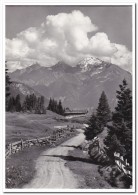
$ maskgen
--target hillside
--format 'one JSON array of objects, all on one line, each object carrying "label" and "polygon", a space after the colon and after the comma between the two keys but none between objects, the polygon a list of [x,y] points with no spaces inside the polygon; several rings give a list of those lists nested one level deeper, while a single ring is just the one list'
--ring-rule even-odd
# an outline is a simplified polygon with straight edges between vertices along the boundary
[{"label": "hillside", "polygon": [[81,125],[80,122],[72,121],[72,122],[66,119],[62,116],[57,114],[50,111],[47,111],[47,113],[42,115],[38,114],[19,113],[15,112],[13,113],[7,112],[6,115],[6,144],[11,143],[16,141],[20,141],[21,139],[25,140],[34,138],[38,138],[47,136],[51,135],[54,130],[56,130],[56,126],[60,127],[69,125],[70,126],[78,127],[78,129]]},{"label": "hillside", "polygon": [[[13,80],[10,86],[10,90],[11,96],[16,97],[16,95],[20,94],[21,102],[23,102],[27,94],[28,95],[35,94],[37,98],[38,97],[42,96],[40,93],[28,86],[26,84],[14,81]],[[45,96],[45,106],[47,106],[49,101]]]}]

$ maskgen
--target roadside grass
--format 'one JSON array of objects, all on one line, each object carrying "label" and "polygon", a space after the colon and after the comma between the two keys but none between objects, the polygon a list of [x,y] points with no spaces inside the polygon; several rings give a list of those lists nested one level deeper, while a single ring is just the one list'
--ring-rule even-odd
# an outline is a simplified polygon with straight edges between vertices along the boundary
[{"label": "roadside grass", "polygon": [[[21,188],[31,180],[34,176],[36,172],[35,167],[35,163],[37,159],[43,151],[48,150],[46,149],[52,148],[49,146],[33,146],[29,148],[26,148],[23,150],[17,153],[13,154],[7,159],[6,160],[6,188]],[[67,134],[55,143],[55,146],[57,146],[64,142],[65,141],[76,135],[76,132],[69,134]]]},{"label": "roadside grass", "polygon": [[25,148],[22,152],[16,153],[12,155],[7,159],[6,160],[6,182],[5,187],[8,188],[20,188],[31,180],[35,174],[35,160],[37,159],[41,152],[43,152],[44,149],[48,149],[48,147],[41,147],[33,146],[30,148]]},{"label": "roadside grass", "polygon": [[69,168],[75,175],[80,182],[80,184],[81,184],[79,188],[86,189],[112,189],[113,187],[106,181],[105,180],[103,176],[102,177],[98,171],[98,169],[99,165],[92,163],[88,155],[83,153],[83,151],[79,149],[74,149],[73,151],[69,151],[68,156],[71,158],[68,158],[66,165],[66,166],[70,167]]}]

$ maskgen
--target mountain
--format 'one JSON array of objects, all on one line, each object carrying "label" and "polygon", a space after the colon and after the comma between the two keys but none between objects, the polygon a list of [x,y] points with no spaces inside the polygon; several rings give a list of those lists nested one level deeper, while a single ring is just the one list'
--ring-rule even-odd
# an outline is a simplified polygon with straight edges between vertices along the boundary
[{"label": "mountain", "polygon": [[97,58],[92,57],[88,57],[83,59],[74,67],[68,65],[63,62],[60,62],[55,65],[51,67],[43,67],[38,64],[35,64],[27,68],[22,70],[18,70],[10,74],[11,79],[15,81],[24,83],[28,85],[43,95],[48,98],[52,97],[57,99],[61,99],[63,101],[63,105],[72,108],[93,108],[97,107],[99,98],[103,90],[104,90],[108,98],[111,109],[116,105],[116,91],[119,87],[119,83],[120,84],[124,78],[126,79],[130,88],[132,87],[132,77],[130,73],[122,69],[117,65],[105,62]]},{"label": "mountain", "polygon": [[[40,93],[30,87],[25,84],[13,81],[12,82],[10,86],[10,90],[11,96],[16,97],[19,93],[21,100],[21,102],[23,102],[27,94],[28,95],[35,94],[37,98],[38,97],[42,96]],[[47,106],[49,101],[46,97],[45,100],[45,105]]]}]

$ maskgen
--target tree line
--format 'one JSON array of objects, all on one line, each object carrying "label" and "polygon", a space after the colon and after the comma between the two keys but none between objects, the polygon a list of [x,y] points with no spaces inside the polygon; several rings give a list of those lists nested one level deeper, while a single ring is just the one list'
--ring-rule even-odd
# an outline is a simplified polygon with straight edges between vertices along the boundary
[{"label": "tree line", "polygon": [[6,67],[5,73],[6,71],[5,77],[6,89],[5,87],[6,95],[6,111],[17,112],[22,112],[20,111],[27,112],[27,111],[32,112],[38,114],[44,114],[46,113],[46,109],[44,105],[44,96],[37,97],[35,94],[27,95],[22,103],[21,102],[20,94],[19,94],[15,97],[11,96],[10,90],[10,86],[12,83],[8,74],[8,70]]},{"label": "tree line", "polygon": [[65,108],[63,108],[61,100],[60,99],[58,103],[58,101],[51,98],[50,98],[48,107],[47,108],[47,109],[52,111],[58,114],[63,115],[64,115],[65,111]]},{"label": "tree line", "polygon": [[103,91],[99,100],[99,103],[95,113],[92,114],[88,123],[88,127],[85,132],[86,139],[89,140],[93,139],[96,136],[100,133],[107,128],[107,135],[104,140],[105,148],[106,151],[108,155],[111,159],[114,159],[114,152],[118,152],[119,153],[132,165],[132,93],[130,89],[129,90],[128,85],[125,79],[124,79],[122,83],[119,86],[120,89],[116,91],[116,94],[117,104],[113,112],[111,114],[111,112],[105,92]]},{"label": "tree line", "polygon": [[15,98],[13,96],[9,98],[8,102],[7,103],[7,107],[6,111],[15,112],[27,112],[27,111],[37,114],[44,114],[46,113],[46,109],[44,105],[44,97],[42,96],[38,97],[37,98],[35,94],[27,95],[24,100],[22,104],[21,102],[19,93]]},{"label": "tree line", "polygon": [[15,97],[11,96],[10,91],[10,87],[11,83],[12,83],[8,74],[8,70],[6,67],[6,76],[5,80],[6,84],[6,111],[15,112],[28,112],[26,111],[32,112],[38,114],[45,114],[47,109],[52,111],[58,114],[63,115],[64,115],[65,109],[63,108],[61,100],[60,99],[58,103],[58,101],[50,98],[48,107],[46,109],[45,107],[44,102],[45,104],[44,96],[37,97],[35,94],[27,95],[22,104],[21,101],[20,94],[19,94]]}]

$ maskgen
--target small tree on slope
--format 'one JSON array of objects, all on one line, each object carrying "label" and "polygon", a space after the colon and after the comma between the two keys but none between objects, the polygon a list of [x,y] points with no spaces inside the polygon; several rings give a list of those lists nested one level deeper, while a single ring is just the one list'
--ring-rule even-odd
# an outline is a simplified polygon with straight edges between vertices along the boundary
[{"label": "small tree on slope", "polygon": [[108,134],[104,141],[105,145],[106,145],[108,154],[112,157],[113,157],[114,152],[118,152],[127,159],[130,164],[132,164],[132,99],[131,90],[127,87],[127,83],[125,79],[124,78],[122,85],[120,85],[119,84],[120,90],[116,92],[118,101],[116,108],[115,106],[115,111],[113,112],[112,121],[112,125],[108,126]]},{"label": "small tree on slope", "polygon": [[91,140],[101,132],[101,130],[99,126],[99,124],[97,120],[97,116],[93,113],[88,123],[89,126],[87,127],[84,134],[85,134],[86,138],[86,140]]},{"label": "small tree on slope", "polygon": [[109,120],[111,119],[111,113],[108,102],[105,92],[103,91],[99,100],[98,108],[95,110],[97,111],[94,115],[93,113],[88,123],[88,128],[86,128],[85,135],[87,140],[91,140],[92,139],[104,130],[104,128]]},{"label": "small tree on slope", "polygon": [[101,130],[102,129],[106,126],[107,122],[111,119],[111,113],[107,98],[107,97],[104,91],[103,91],[99,100],[99,102],[97,110],[97,114],[96,114],[98,119],[101,126]]}]

